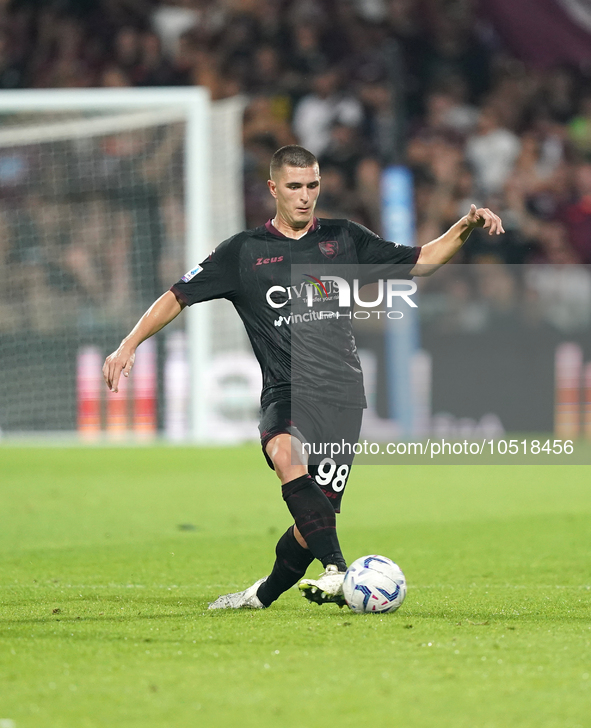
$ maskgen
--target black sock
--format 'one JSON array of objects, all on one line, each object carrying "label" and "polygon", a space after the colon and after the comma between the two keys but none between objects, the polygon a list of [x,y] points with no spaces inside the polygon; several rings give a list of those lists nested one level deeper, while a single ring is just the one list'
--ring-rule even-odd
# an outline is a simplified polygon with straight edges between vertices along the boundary
[{"label": "black sock", "polygon": [[286,591],[299,581],[305,574],[308,567],[314,558],[310,550],[303,547],[298,543],[291,526],[282,536],[279,540],[276,547],[276,560],[270,575],[257,590],[257,596],[266,608]]},{"label": "black sock", "polygon": [[306,542],[313,556],[321,561],[325,567],[328,564],[336,564],[340,570],[346,569],[346,563],[341,551],[336,531],[336,518],[334,510],[328,498],[310,476],[307,474],[282,485],[282,494],[299,531]]}]

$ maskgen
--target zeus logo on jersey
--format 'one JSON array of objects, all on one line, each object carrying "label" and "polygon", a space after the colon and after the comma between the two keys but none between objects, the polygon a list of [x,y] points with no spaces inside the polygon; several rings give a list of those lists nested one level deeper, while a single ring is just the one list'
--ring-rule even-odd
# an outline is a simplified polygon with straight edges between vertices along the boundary
[{"label": "zeus logo on jersey", "polygon": [[203,269],[201,265],[197,265],[196,267],[189,271],[183,276],[182,276],[181,280],[186,283],[190,281],[199,273],[203,270]]},{"label": "zeus logo on jersey", "polygon": [[264,258],[260,257],[257,259],[256,266],[272,263],[282,262],[284,257],[285,256],[277,256],[279,257]]},{"label": "zeus logo on jersey", "polygon": [[[378,297],[373,301],[368,302],[360,300],[359,291],[359,282],[356,278],[353,282],[353,300],[359,307],[369,308],[382,304],[385,290],[388,308],[392,307],[394,297],[401,297],[411,308],[416,308],[417,304],[409,297],[417,291],[417,285],[414,281],[393,279],[385,281],[385,286],[383,280],[378,280]],[[321,281],[330,281],[338,287],[338,307],[350,308],[351,304],[351,289],[347,280],[337,276],[321,276],[320,280],[313,278],[321,285]],[[282,286],[276,285],[267,289],[266,298],[268,305],[275,309],[283,308],[291,297],[290,290]],[[314,298],[313,293],[314,284],[307,282],[303,286],[306,290],[307,306],[312,307]],[[271,297],[274,295],[288,296],[285,300],[275,300]],[[394,286],[406,286],[402,290]]]}]

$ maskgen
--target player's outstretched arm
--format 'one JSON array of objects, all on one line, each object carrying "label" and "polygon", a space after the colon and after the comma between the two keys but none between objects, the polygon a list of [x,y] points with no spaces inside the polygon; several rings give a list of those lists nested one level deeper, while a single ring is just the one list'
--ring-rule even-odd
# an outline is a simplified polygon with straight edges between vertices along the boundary
[{"label": "player's outstretched arm", "polygon": [[141,318],[128,336],[123,339],[118,349],[107,357],[103,366],[103,377],[108,388],[117,393],[119,380],[122,373],[127,377],[134,363],[136,349],[142,342],[156,333],[173,320],[182,310],[185,306],[176,297],[172,291],[168,291],[158,298]]},{"label": "player's outstretched arm", "polygon": [[490,235],[498,235],[505,232],[503,228],[501,219],[488,208],[478,208],[472,203],[470,212],[451,227],[448,231],[438,238],[426,244],[422,247],[415,267],[411,270],[411,274],[417,276],[429,276],[442,265],[448,262],[466,241],[474,228],[479,227],[488,229]]}]

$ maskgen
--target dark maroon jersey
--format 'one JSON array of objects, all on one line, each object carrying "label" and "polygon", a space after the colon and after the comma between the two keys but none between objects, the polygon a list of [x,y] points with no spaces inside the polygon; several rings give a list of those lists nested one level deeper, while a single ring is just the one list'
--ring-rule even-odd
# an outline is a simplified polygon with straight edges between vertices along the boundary
[{"label": "dark maroon jersey", "polygon": [[357,276],[364,283],[384,277],[384,266],[392,266],[390,278],[408,278],[421,250],[385,241],[359,224],[346,220],[315,219],[313,227],[298,240],[283,236],[270,222],[258,228],[242,232],[221,243],[210,256],[171,287],[171,291],[187,305],[218,298],[226,298],[232,302],[244,324],[263,376],[262,406],[267,406],[272,400],[300,396],[357,408],[366,406],[361,369],[353,335],[351,314],[352,308],[339,306],[338,283],[321,280],[323,276],[337,276],[347,281],[353,291],[353,281]]}]

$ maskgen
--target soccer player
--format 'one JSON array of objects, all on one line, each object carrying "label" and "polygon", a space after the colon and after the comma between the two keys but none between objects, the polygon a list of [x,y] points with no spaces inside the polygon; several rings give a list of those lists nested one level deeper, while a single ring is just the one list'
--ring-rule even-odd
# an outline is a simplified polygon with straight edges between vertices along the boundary
[{"label": "soccer player", "polygon": [[[291,145],[279,149],[272,157],[268,187],[277,204],[275,217],[259,228],[241,232],[220,244],[207,259],[187,273],[150,307],[116,351],[106,358],[102,373],[109,389],[117,392],[120,375],[129,376],[138,345],[173,320],[188,305],[221,297],[231,300],[244,324],[263,375],[260,426],[262,452],[280,480],[282,495],[294,522],[277,542],[276,557],[271,573],[243,591],[218,597],[208,608],[266,608],[295,583],[311,602],[344,604],[342,585],[346,564],[337,536],[336,518],[353,460],[352,449],[337,459],[310,457],[302,443],[357,443],[365,401],[361,370],[352,332],[350,316],[336,309],[336,287],[329,291],[319,275],[305,275],[301,285],[293,285],[292,266],[304,266],[306,271],[332,272],[343,281],[345,269],[396,264],[399,278],[428,275],[452,258],[476,227],[486,227],[491,235],[504,232],[501,221],[490,209],[471,207],[470,212],[437,239],[417,249],[383,240],[356,222],[315,218],[314,211],[320,190],[320,170],[315,156],[301,146]],[[302,579],[314,558],[320,561],[325,569],[318,579]],[[318,292],[316,311],[312,307],[314,290]]]}]

